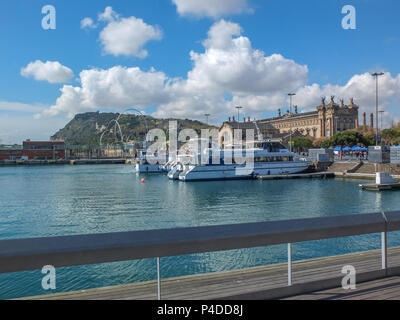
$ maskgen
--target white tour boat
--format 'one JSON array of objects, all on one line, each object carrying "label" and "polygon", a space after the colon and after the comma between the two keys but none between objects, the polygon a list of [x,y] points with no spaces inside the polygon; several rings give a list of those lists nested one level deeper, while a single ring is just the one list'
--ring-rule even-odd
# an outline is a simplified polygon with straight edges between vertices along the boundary
[{"label": "white tour boat", "polygon": [[[264,141],[254,143],[254,148],[239,150],[222,150],[214,151],[214,156],[219,154],[219,159],[213,161],[212,150],[208,150],[209,158],[206,164],[202,163],[200,159],[200,155],[198,155],[196,163],[178,163],[172,167],[168,178],[184,181],[221,180],[244,179],[250,179],[259,176],[275,175],[294,174],[304,172],[310,166],[310,161],[305,158],[301,158],[296,154],[291,152],[278,142]],[[251,160],[246,162],[246,157]]]}]

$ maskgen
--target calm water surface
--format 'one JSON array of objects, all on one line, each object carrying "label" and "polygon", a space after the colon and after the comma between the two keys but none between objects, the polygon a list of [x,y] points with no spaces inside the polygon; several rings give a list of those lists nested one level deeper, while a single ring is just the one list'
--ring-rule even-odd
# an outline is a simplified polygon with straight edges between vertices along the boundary
[{"label": "calm water surface", "polygon": [[[10,239],[127,231],[265,221],[376,212],[382,210],[399,210],[399,193],[393,192],[378,193],[361,191],[358,187],[360,181],[338,180],[229,181],[184,183],[168,180],[164,175],[149,175],[145,184],[140,183],[141,177],[135,173],[132,166],[100,166],[17,167],[0,168],[0,239]],[[286,245],[270,247],[174,257],[162,259],[162,275],[167,277],[228,270],[257,266],[286,261]],[[153,259],[57,269],[57,292],[76,290],[156,279],[156,265]],[[295,244],[293,248],[294,259],[301,259],[374,249],[379,247],[380,239],[378,234]],[[0,299],[37,295],[49,293],[40,288],[42,276],[41,270],[0,275]],[[396,233],[389,236],[389,245],[400,245],[400,236]]]}]

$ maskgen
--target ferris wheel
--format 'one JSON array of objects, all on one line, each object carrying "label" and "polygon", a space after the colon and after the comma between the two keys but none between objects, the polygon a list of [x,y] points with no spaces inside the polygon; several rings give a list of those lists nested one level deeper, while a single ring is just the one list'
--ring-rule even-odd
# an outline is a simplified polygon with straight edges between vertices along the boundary
[{"label": "ferris wheel", "polygon": [[130,135],[124,136],[124,135],[121,128],[120,122],[119,122],[122,116],[125,115],[135,114],[143,118],[146,130],[146,136],[148,133],[148,126],[145,114],[141,111],[135,108],[129,107],[119,114],[117,118],[110,121],[101,135],[100,138],[99,142],[100,146],[102,145],[102,141],[105,134],[110,132],[112,125],[114,125],[113,134],[114,132],[115,137],[115,141],[118,143],[127,143],[131,137]]}]

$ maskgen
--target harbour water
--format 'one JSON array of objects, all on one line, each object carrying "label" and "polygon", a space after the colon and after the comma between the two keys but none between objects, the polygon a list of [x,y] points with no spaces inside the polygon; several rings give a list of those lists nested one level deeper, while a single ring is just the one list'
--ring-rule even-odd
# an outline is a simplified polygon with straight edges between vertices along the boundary
[{"label": "harbour water", "polygon": [[[130,165],[110,165],[88,166],[78,166],[12,167],[0,168],[0,240],[9,239],[141,230],[240,223],[350,214],[358,214],[399,209],[399,195],[396,191],[380,193],[361,191],[358,185],[361,181],[334,179],[322,180],[226,181],[184,183],[169,180],[163,175],[147,175],[145,184],[141,182],[141,178]],[[57,289],[51,292],[42,290],[41,283],[43,275],[40,270],[0,275],[0,299],[5,299],[115,285],[156,279],[156,264],[154,259],[142,260],[57,269]],[[270,247],[162,258],[162,277],[170,277],[237,269],[282,262],[286,261],[286,246],[274,246]],[[353,237],[295,244],[292,249],[295,260],[375,249],[380,245],[379,235]],[[394,233],[389,236],[389,246],[400,245],[400,234]]]}]

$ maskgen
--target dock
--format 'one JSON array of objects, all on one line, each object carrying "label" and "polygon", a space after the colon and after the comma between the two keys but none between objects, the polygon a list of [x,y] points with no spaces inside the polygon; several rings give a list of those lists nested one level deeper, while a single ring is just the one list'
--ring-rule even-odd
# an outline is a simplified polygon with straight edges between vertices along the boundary
[{"label": "dock", "polygon": [[125,159],[82,159],[80,160],[71,160],[70,159],[69,164],[74,165],[87,165],[106,164],[125,164],[129,162]]},{"label": "dock", "polygon": [[393,183],[391,184],[361,184],[360,186],[363,190],[372,191],[377,191],[396,190],[400,190],[400,183]]},{"label": "dock", "polygon": [[291,174],[273,175],[261,176],[257,176],[257,179],[262,180],[271,180],[292,179],[322,179],[335,178],[335,173],[333,172],[319,172],[315,173],[311,173]]},{"label": "dock", "polygon": [[[398,275],[386,278],[375,271],[381,268],[380,250],[364,252],[293,262],[292,275],[293,281],[292,286],[287,287],[287,264],[285,263],[239,270],[164,279],[161,283],[163,295],[162,300],[209,300],[240,299],[277,299],[289,297],[293,299],[311,299],[360,298],[360,295],[368,293],[367,298],[381,298],[379,290],[398,290],[394,296],[400,298],[400,269]],[[157,300],[157,280],[139,283],[121,285],[109,287],[25,298],[21,300]],[[342,277],[346,276],[340,272],[345,265],[353,265],[357,271],[357,290],[344,290],[341,286]],[[388,258],[391,265],[400,266],[400,247],[388,249]],[[326,286],[326,291],[314,291],[313,288],[320,288]],[[307,294],[292,294],[306,289]],[[364,291],[369,287],[371,291]]]},{"label": "dock", "polygon": [[21,166],[43,166],[66,165],[91,165],[114,164],[130,164],[134,162],[130,159],[117,158],[119,159],[88,159],[56,160],[0,160],[0,167]]}]

